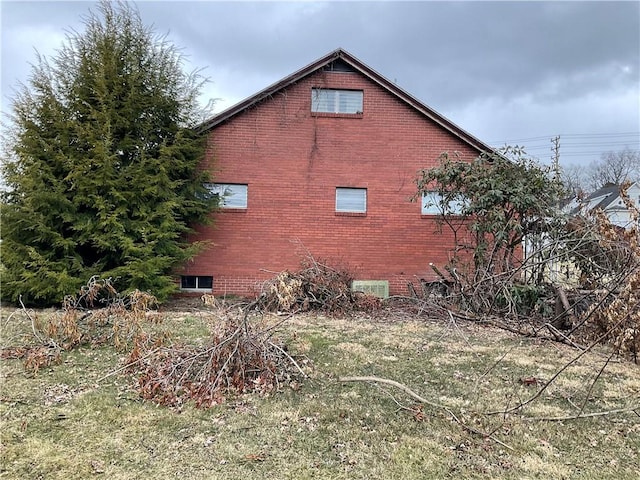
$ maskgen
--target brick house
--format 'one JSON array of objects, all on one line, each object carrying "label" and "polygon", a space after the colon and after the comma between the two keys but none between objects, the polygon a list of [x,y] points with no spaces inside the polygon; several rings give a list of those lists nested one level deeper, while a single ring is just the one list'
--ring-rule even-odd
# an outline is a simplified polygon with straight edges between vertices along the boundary
[{"label": "brick house", "polygon": [[356,279],[387,281],[390,294],[407,294],[407,282],[417,282],[418,278],[434,279],[429,262],[441,266],[449,260],[453,237],[439,231],[434,212],[419,202],[409,201],[416,192],[415,180],[418,170],[436,165],[438,157],[443,151],[458,152],[463,160],[469,161],[491,148],[463,130],[342,49],[332,52],[208,120],[201,127],[208,136],[208,150],[201,166],[213,172],[212,192],[223,195],[224,205],[216,214],[213,225],[199,227],[195,240],[208,240],[212,243],[181,271],[181,290],[246,295],[256,294],[263,282],[283,270],[298,270],[304,257],[310,255],[328,264],[348,267]]}]

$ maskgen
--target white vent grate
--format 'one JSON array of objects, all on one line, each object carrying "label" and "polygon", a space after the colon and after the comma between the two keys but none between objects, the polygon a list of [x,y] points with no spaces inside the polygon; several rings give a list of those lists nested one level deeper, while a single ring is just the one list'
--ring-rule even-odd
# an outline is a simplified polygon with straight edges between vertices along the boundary
[{"label": "white vent grate", "polygon": [[389,298],[389,282],[385,280],[354,280],[351,287],[353,291],[358,291],[369,294],[377,296],[381,298]]}]

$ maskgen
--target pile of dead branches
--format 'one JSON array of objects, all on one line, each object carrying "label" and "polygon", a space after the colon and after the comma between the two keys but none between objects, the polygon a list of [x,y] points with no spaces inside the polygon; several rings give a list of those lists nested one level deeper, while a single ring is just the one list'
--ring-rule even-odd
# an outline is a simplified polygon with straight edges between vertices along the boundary
[{"label": "pile of dead branches", "polygon": [[210,339],[204,346],[174,345],[169,346],[149,337],[139,337],[127,360],[129,371],[138,377],[138,391],[142,398],[152,401],[160,405],[179,408],[187,401],[193,401],[197,408],[206,408],[224,402],[226,397],[248,393],[267,395],[285,387],[297,389],[301,378],[307,377],[303,368],[308,363],[308,359],[296,359],[287,352],[286,346],[273,337],[274,327],[263,326],[256,318],[249,320],[248,311],[242,317],[229,313],[214,327]]},{"label": "pile of dead branches", "polygon": [[162,316],[150,310],[155,304],[155,298],[143,292],[135,291],[127,295],[119,294],[108,279],[94,277],[76,294],[65,297],[61,311],[41,316],[23,307],[22,311],[31,322],[32,344],[4,348],[0,353],[0,357],[23,359],[26,370],[36,373],[39,369],[60,363],[62,353],[81,345],[92,347],[107,345],[126,352],[125,365],[105,377],[125,371],[137,379],[136,389],[142,398],[161,405],[179,408],[187,401],[193,401],[197,407],[209,407],[222,402],[229,396],[250,393],[265,395],[286,387],[297,389],[306,374],[303,368],[311,366],[306,358],[296,359],[274,335],[279,324],[267,325],[257,308],[257,300],[238,309],[220,309],[207,313],[216,317],[211,319],[211,336],[204,345],[175,345],[169,334],[149,326],[161,322]]},{"label": "pile of dead branches", "polygon": [[[617,269],[611,268],[609,277],[606,284],[602,285],[590,306],[583,316],[578,332],[590,340],[602,337],[604,341],[613,346],[618,353],[631,356],[637,364],[640,359],[640,232],[638,228],[640,213],[630,201],[627,196],[623,194],[623,199],[633,214],[634,226],[626,230],[616,229],[603,220],[599,221],[601,239],[600,243],[611,250],[610,245],[619,247],[615,250],[624,252],[622,268]],[[604,216],[598,211],[598,217]]]},{"label": "pile of dead branches", "polygon": [[612,300],[603,304],[599,303],[594,304],[585,318],[586,336],[591,339],[601,337],[614,347],[617,353],[631,357],[635,363],[639,363],[640,359],[640,269],[637,269],[629,278]]},{"label": "pile of dead branches", "polygon": [[594,342],[609,347],[614,354],[640,362],[640,211],[628,196],[626,190],[621,189],[621,197],[632,218],[625,228],[613,224],[603,211],[598,209],[553,225],[554,229],[540,232],[533,241],[529,241],[521,259],[508,270],[497,268],[475,269],[463,255],[455,256],[450,264],[444,267],[444,272],[431,265],[437,280],[430,282],[421,281],[421,289],[409,284],[410,299],[418,306],[418,312],[445,318],[457,318],[486,322],[522,335],[550,339],[583,349]]},{"label": "pile of dead branches", "polygon": [[334,268],[310,259],[305,267],[297,272],[284,271],[264,284],[258,300],[258,305],[261,310],[277,312],[303,312],[312,310],[335,314],[346,314],[355,311],[368,311],[381,307],[381,300],[374,296],[352,291],[351,286],[353,277],[347,270]]},{"label": "pile of dead branches", "polygon": [[[564,302],[564,310],[571,318],[568,334],[582,342],[597,342],[611,346],[615,354],[632,358],[637,364],[640,359],[640,212],[627,193],[628,185],[621,190],[621,198],[631,216],[631,221],[626,229],[612,224],[603,211],[597,209],[574,224],[571,230],[573,241],[567,243],[574,246],[572,255],[580,272],[580,287],[572,292],[575,300]],[[589,238],[589,242],[575,241]]]}]

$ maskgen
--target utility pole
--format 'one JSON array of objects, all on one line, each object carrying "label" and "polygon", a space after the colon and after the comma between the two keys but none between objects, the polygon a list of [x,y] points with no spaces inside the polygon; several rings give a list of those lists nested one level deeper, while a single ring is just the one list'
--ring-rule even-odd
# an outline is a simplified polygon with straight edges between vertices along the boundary
[{"label": "utility pole", "polygon": [[552,156],[552,163],[555,176],[558,181],[560,178],[560,167],[559,163],[560,153],[560,136],[558,135],[551,139],[552,147],[551,146]]},{"label": "utility pole", "polygon": [[[555,185],[559,192],[563,190],[561,172],[559,161],[560,157],[560,135],[558,135],[551,139],[552,147],[551,146],[552,156],[552,165],[554,178],[553,179]],[[556,207],[560,208],[561,201],[560,197],[558,197]]]}]

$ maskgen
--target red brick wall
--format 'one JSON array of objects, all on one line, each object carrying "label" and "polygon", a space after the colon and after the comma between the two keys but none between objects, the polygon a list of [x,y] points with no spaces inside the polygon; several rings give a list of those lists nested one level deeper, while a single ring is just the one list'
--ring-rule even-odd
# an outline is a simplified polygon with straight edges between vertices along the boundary
[{"label": "red brick wall", "polygon": [[[307,253],[324,262],[350,267],[357,279],[389,280],[391,294],[405,294],[407,281],[417,282],[417,278],[434,279],[428,262],[442,266],[449,258],[452,240],[450,235],[440,234],[434,218],[420,216],[420,202],[408,201],[416,191],[415,178],[419,169],[436,165],[439,153],[459,151],[465,159],[476,158],[477,151],[408,106],[396,97],[361,75],[353,73],[318,72],[215,128],[210,133],[210,145],[203,167],[212,170],[215,182],[248,184],[248,209],[241,211],[224,210],[215,214],[214,225],[200,229],[197,239],[210,239],[212,245],[186,266],[183,273],[189,275],[214,275],[214,293],[251,294],[258,290],[262,282],[285,269],[296,270]],[[362,116],[315,116],[310,113],[311,88],[318,87],[364,89],[364,111]],[[338,215],[335,211],[335,187],[367,188],[367,216]]]}]

